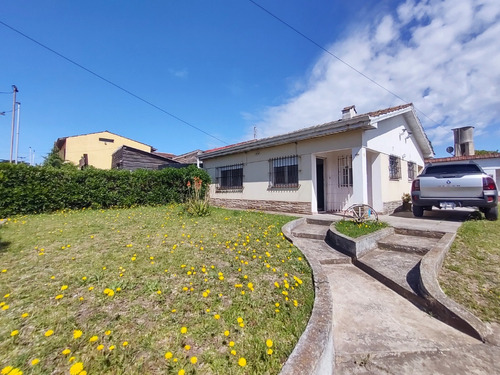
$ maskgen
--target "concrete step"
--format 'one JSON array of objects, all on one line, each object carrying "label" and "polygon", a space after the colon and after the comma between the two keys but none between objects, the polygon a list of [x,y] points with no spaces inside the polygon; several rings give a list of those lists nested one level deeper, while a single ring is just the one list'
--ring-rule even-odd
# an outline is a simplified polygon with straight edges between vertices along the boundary
[{"label": "concrete step", "polygon": [[424,255],[435,246],[438,241],[437,238],[414,236],[407,235],[401,234],[393,234],[382,239],[378,241],[378,247],[381,249]]},{"label": "concrete step", "polygon": [[378,248],[373,250],[362,257],[357,259],[355,265],[379,281],[405,298],[418,305],[425,307],[426,301],[419,295],[420,269],[419,269],[421,258],[419,254],[408,252],[393,251]]},{"label": "concrete step", "polygon": [[324,225],[310,224],[301,224],[292,231],[292,234],[294,237],[305,238],[323,240],[325,239],[329,226]]},{"label": "concrete step", "polygon": [[350,257],[335,250],[322,240],[314,239],[301,238],[297,238],[293,241],[295,245],[300,248],[307,248],[322,265],[337,264],[351,264],[352,262],[351,257]]},{"label": "concrete step", "polygon": [[306,218],[306,220],[307,224],[311,224],[318,225],[327,226],[329,227],[333,222],[333,220],[324,219],[314,218]]}]

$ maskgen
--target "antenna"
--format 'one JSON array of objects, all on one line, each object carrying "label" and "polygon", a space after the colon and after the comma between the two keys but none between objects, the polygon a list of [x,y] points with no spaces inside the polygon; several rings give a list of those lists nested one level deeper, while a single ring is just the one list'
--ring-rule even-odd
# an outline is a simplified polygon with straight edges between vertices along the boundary
[{"label": "antenna", "polygon": [[254,126],[254,141],[257,137],[257,128],[258,127]]},{"label": "antenna", "polygon": [[448,154],[453,154],[454,148],[450,146],[446,148],[446,152],[450,153]]}]

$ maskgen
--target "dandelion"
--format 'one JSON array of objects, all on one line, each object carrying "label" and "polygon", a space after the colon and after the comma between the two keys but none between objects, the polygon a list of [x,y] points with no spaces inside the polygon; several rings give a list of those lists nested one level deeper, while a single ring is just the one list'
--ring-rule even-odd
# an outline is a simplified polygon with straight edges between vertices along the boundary
[{"label": "dandelion", "polygon": [[191,356],[190,361],[192,364],[196,364],[198,360],[197,357],[192,357]]},{"label": "dandelion", "polygon": [[220,315],[219,314],[215,314],[214,317],[217,321],[218,320],[220,319]]},{"label": "dandelion", "polygon": [[273,346],[273,341],[271,339],[267,339],[266,341],[266,345],[269,349],[270,348]]},{"label": "dandelion", "polygon": [[183,369],[181,369],[178,371],[178,375],[185,375],[185,370]]},{"label": "dandelion", "polygon": [[58,300],[63,298],[65,296],[62,294],[60,294],[56,296],[55,299]]},{"label": "dandelion", "polygon": [[236,350],[231,350],[230,354],[231,353],[234,357],[237,353]]},{"label": "dandelion", "polygon": [[63,291],[67,289],[69,287],[67,285],[63,285],[62,287],[61,285],[61,290]]},{"label": "dandelion", "polygon": [[273,353],[273,351],[270,347],[267,351],[268,356],[269,355],[272,355]]},{"label": "dandelion", "polygon": [[173,354],[171,352],[167,352],[166,354],[165,352],[165,359],[167,359],[167,360],[173,357]]},{"label": "dandelion", "polygon": [[187,327],[181,327],[180,331],[181,333],[182,334],[186,334],[187,332]]},{"label": "dandelion", "polygon": [[124,347],[128,346],[128,342],[126,341],[124,341],[122,345]]},{"label": "dandelion", "polygon": [[111,345],[109,348],[110,351],[114,350],[116,347],[115,345]]},{"label": "dandelion", "polygon": [[235,344],[234,341],[230,341],[228,345],[230,346],[228,347],[234,347]]},{"label": "dandelion", "polygon": [[245,367],[247,363],[245,358],[244,357],[240,357],[242,358],[239,358],[238,363],[239,366],[244,367]]},{"label": "dandelion", "polygon": [[15,330],[11,332],[11,337],[13,337],[19,334],[19,331],[17,330]]},{"label": "dandelion", "polygon": [[66,348],[66,350],[65,348],[62,352],[63,355],[67,355],[71,353],[71,350]]},{"label": "dandelion", "polygon": [[70,374],[73,375],[80,375],[83,370],[83,363],[81,362],[77,362],[71,366],[70,370]]},{"label": "dandelion", "polygon": [[184,348],[187,352],[188,351],[191,349],[191,346],[189,345],[185,345]]},{"label": "dandelion", "polygon": [[3,375],[7,374],[13,370],[13,367],[11,366],[7,366],[3,368],[0,373]]},{"label": "dandelion", "polygon": [[90,342],[94,342],[98,340],[98,336],[95,335],[93,336],[89,339]]},{"label": "dandelion", "polygon": [[227,329],[224,333],[224,334],[226,337],[229,336],[230,333]]},{"label": "dandelion", "polygon": [[52,330],[48,330],[43,334],[47,337],[48,337],[52,335],[53,335],[54,331]]},{"label": "dandelion", "polygon": [[74,330],[73,335],[74,339],[77,339],[82,336],[83,332],[80,330]]},{"label": "dandelion", "polygon": [[100,344],[97,348],[98,351],[100,351],[104,349],[104,345]]},{"label": "dandelion", "polygon": [[3,305],[2,308],[2,310],[6,310],[9,309],[9,305]]},{"label": "dandelion", "polygon": [[33,366],[39,363],[41,361],[37,358],[33,359],[30,363],[31,365]]},{"label": "dandelion", "polygon": [[110,329],[109,331],[108,329],[106,332],[105,330],[105,335],[109,336],[111,333]]}]

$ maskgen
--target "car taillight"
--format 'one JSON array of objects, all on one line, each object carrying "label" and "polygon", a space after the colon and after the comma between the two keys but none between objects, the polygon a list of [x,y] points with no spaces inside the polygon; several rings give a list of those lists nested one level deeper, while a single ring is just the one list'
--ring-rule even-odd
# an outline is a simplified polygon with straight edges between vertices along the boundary
[{"label": "car taillight", "polygon": [[414,191],[420,191],[420,183],[419,179],[415,179],[414,181],[413,179],[411,190]]},{"label": "car taillight", "polygon": [[496,186],[494,180],[490,177],[483,177],[483,190],[496,190]]}]

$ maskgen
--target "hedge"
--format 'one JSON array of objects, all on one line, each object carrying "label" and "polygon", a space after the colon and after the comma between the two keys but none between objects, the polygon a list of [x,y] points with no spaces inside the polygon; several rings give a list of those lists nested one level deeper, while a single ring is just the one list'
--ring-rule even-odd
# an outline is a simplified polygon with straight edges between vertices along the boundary
[{"label": "hedge", "polygon": [[161,170],[137,170],[132,172],[121,170],[101,170],[90,168],[82,171],[18,164],[0,163],[0,218],[18,214],[27,214],[47,212],[68,209],[126,207],[137,205],[159,205],[177,202],[183,202],[189,194],[188,181],[193,182],[194,177],[199,177],[203,182],[204,191],[210,182],[210,178],[206,171],[192,166],[185,168],[168,168]]}]

